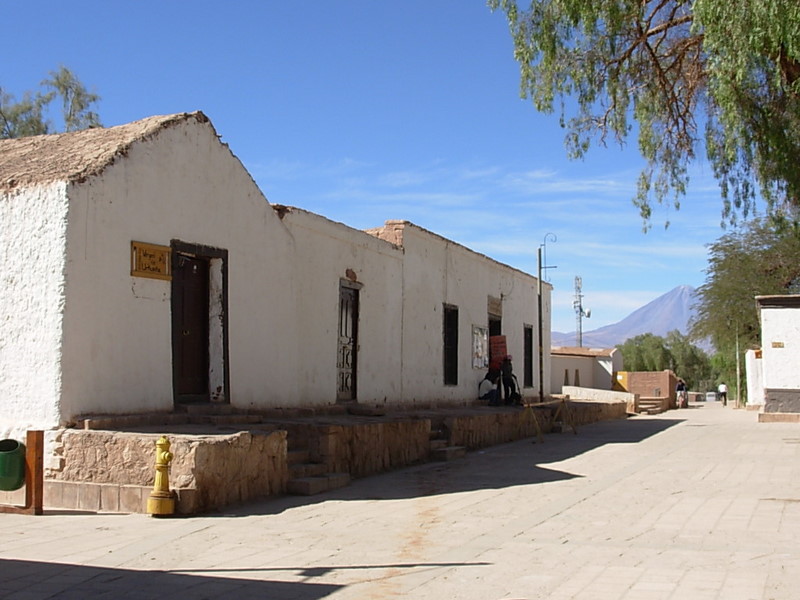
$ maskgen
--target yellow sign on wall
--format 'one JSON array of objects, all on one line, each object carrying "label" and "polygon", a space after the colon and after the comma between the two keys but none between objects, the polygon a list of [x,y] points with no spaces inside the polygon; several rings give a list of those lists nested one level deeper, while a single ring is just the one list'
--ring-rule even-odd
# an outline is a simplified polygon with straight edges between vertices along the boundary
[{"label": "yellow sign on wall", "polygon": [[134,241],[131,241],[131,276],[168,280],[171,280],[171,248],[167,246],[163,246]]}]

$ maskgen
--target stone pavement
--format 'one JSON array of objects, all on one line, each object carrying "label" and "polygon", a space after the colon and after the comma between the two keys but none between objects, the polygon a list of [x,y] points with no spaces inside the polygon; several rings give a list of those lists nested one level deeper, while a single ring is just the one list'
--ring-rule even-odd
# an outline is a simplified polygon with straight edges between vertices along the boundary
[{"label": "stone pavement", "polygon": [[283,498],[239,507],[221,514],[187,518],[157,518],[140,515],[83,514],[48,511],[42,516],[0,514],[0,596],[3,600],[180,598],[316,600],[412,598],[482,600],[507,599],[660,599],[789,600],[800,596],[800,424],[758,423],[756,413],[701,402],[683,410],[580,427],[577,433],[548,434],[540,445],[524,440],[468,454],[465,459],[447,463],[431,463],[356,481],[350,487],[312,498]]}]

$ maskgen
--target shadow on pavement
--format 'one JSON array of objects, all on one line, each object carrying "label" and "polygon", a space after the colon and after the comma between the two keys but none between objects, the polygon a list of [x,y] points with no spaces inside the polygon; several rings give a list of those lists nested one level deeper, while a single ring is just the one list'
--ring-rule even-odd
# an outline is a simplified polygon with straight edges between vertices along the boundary
[{"label": "shadow on pavement", "polygon": [[55,563],[0,559],[0,598],[54,598],[74,600],[124,598],[135,598],[139,600],[177,598],[184,600],[203,599],[219,597],[246,599],[289,598],[296,600],[318,600],[328,596],[344,586],[302,581],[298,582],[212,577],[160,571],[146,571],[95,567]]},{"label": "shadow on pavement", "polygon": [[[451,563],[408,563],[365,565],[335,565],[312,567],[273,567],[250,569],[175,570],[171,571],[122,569],[18,560],[0,559],[0,598],[52,598],[81,600],[99,598],[135,598],[139,600],[160,599],[172,597],[187,600],[223,597],[241,600],[260,599],[320,600],[347,586],[317,583],[309,580],[338,571],[351,570],[390,570],[389,577],[406,573],[410,569],[418,570],[471,566],[491,566],[487,562]],[[305,581],[283,581],[241,578],[241,574],[259,574],[278,572],[294,577],[303,577]],[[237,572],[236,578],[223,575]]]},{"label": "shadow on pavement", "polygon": [[402,499],[526,485],[535,485],[572,479],[578,475],[545,466],[576,456],[607,444],[635,444],[684,421],[680,419],[634,419],[599,422],[578,428],[576,435],[570,430],[545,435],[542,444],[531,438],[469,452],[465,458],[447,462],[426,463],[353,481],[348,487],[314,496],[288,496],[251,503],[229,509],[218,515],[208,514],[203,517],[276,514],[292,508],[331,501]]}]

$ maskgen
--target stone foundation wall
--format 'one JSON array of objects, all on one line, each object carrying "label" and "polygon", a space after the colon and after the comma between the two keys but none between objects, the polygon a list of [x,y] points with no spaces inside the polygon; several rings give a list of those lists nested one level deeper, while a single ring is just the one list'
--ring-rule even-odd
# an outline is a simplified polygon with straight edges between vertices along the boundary
[{"label": "stone foundation wall", "polygon": [[550,414],[550,409],[526,409],[521,412],[518,411],[485,415],[476,414],[455,416],[445,419],[444,423],[449,439],[449,443],[454,446],[463,446],[471,450],[509,442],[537,435],[537,430],[532,411],[535,411],[541,427],[546,430]]},{"label": "stone foundation wall", "polygon": [[[227,505],[285,492],[288,479],[285,431],[254,433],[245,431],[227,435],[196,435],[168,434],[174,458],[170,466],[170,487],[177,492],[176,510],[180,513],[189,514],[217,509]],[[155,442],[161,436],[156,434],[83,430],[64,430],[60,437],[59,455],[61,467],[46,469],[45,501],[48,507],[74,503],[74,498],[82,493],[90,504],[96,504],[81,487],[91,483],[106,496],[99,494],[97,510],[119,511],[121,504],[130,509],[144,497],[145,502],[137,512],[143,512],[155,477]]]},{"label": "stone foundation wall", "polygon": [[628,409],[628,402],[621,400],[570,400],[569,402],[572,419],[572,424],[577,427],[606,420],[619,419],[623,419],[627,417]]},{"label": "stone foundation wall", "polygon": [[[311,460],[325,464],[330,472],[348,473],[353,477],[364,477],[426,461],[430,458],[432,437],[446,439],[448,444],[472,450],[535,436],[538,432],[534,414],[543,433],[547,433],[557,410],[565,406],[557,401],[522,409],[488,410],[484,407],[444,413],[422,413],[337,422],[309,419],[305,422],[285,423],[286,427],[275,431],[252,430],[229,434],[167,434],[174,457],[170,471],[170,486],[177,494],[176,511],[180,514],[194,514],[216,510],[228,505],[286,493],[288,480],[287,436],[307,446]],[[160,434],[71,429],[58,432],[47,445],[46,453],[56,456],[45,467],[44,510],[61,509],[144,513],[154,480],[155,444]],[[571,401],[567,403],[569,417],[562,413],[558,420],[567,425],[581,426],[598,421],[626,417],[626,403],[622,401]],[[0,503],[19,505],[23,490],[8,493],[0,491]]]},{"label": "stone foundation wall", "polygon": [[331,424],[312,427],[313,431],[302,432],[292,428],[290,435],[305,436],[312,461],[325,464],[329,471],[349,473],[354,478],[364,477],[426,461],[430,453],[430,440],[431,422],[427,419],[415,419],[366,423]]},{"label": "stone foundation wall", "polygon": [[[768,388],[764,390],[765,398],[764,413],[800,413],[800,390],[794,389],[772,389]],[[729,392],[729,403],[731,394]]]},{"label": "stone foundation wall", "polygon": [[[609,410],[612,415],[615,411],[613,407],[615,403],[626,402],[626,409],[628,413],[637,413],[639,410],[639,395],[635,393],[570,386],[563,386],[562,393],[577,402],[584,401],[589,401],[602,404],[607,404],[610,406],[605,410]],[[587,403],[587,409],[592,410]],[[609,418],[618,418],[613,415]]]}]

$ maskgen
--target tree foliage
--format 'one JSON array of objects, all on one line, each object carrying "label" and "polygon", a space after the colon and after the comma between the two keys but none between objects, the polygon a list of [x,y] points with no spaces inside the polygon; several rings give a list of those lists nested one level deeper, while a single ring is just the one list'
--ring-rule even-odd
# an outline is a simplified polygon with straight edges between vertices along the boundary
[{"label": "tree foliage", "polygon": [[697,313],[691,329],[691,336],[696,339],[710,339],[717,351],[734,356],[737,339],[741,351],[760,345],[760,326],[758,313],[754,298],[758,295],[800,293],[800,230],[796,223],[778,222],[768,218],[753,220],[726,234],[709,246],[709,260],[705,283],[697,289],[698,296]]},{"label": "tree foliage", "polygon": [[690,389],[695,389],[712,378],[711,362],[708,356],[702,350],[690,343],[689,338],[676,330],[669,333],[666,338],[649,333],[643,334],[627,340],[622,344],[618,346],[623,356],[624,369],[628,371],[659,371],[671,369],[680,377],[685,380]]},{"label": "tree foliage", "polygon": [[[90,93],[75,75],[62,65],[58,70],[49,72],[49,77],[41,82],[42,91],[25,91],[21,100],[17,101],[15,97],[0,86],[0,138],[4,139],[51,133],[58,131],[71,131],[101,126],[98,114],[91,109],[101,98],[96,94]],[[60,102],[61,108],[60,115],[61,127],[56,127],[48,117],[48,109],[57,98]]]},{"label": "tree foliage", "polygon": [[[731,223],[751,212],[758,193],[767,200],[771,208],[800,203],[800,169],[796,169],[796,158],[800,153],[800,1],[783,0],[532,0],[525,10],[514,0],[488,0],[489,7],[506,12],[521,70],[521,93],[545,113],[560,108],[562,126],[567,128],[567,148],[572,157],[584,156],[595,136],[604,145],[610,136],[622,145],[636,125],[639,149],[647,164],[640,174],[635,202],[647,227],[654,203],[671,202],[677,209],[689,183],[688,168],[702,144],[721,187],[724,220]],[[567,108],[574,102],[574,115],[566,119]]]}]

